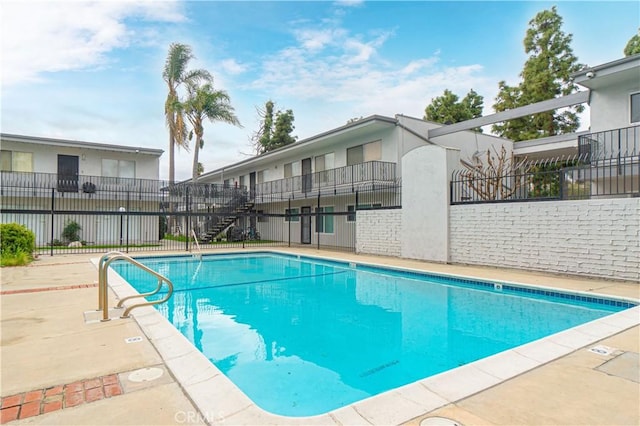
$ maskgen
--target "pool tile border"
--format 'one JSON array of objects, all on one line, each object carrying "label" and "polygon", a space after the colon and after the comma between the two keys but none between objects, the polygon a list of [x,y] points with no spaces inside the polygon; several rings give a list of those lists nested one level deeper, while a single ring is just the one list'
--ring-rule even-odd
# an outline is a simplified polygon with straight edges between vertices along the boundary
[{"label": "pool tile border", "polygon": [[[131,314],[149,340],[154,345],[179,384],[210,424],[256,424],[260,423],[290,425],[333,424],[400,424],[448,404],[464,399],[526,372],[634,326],[640,325],[640,307],[632,299],[587,295],[578,291],[573,294],[593,300],[617,300],[632,306],[627,309],[573,328],[407,385],[365,399],[322,415],[307,417],[287,417],[271,414],[261,409],[221,372],[154,308],[146,307],[133,310]],[[118,298],[137,293],[134,288],[110,268],[109,273],[110,286]],[[480,282],[487,286],[493,286],[493,281],[451,276],[465,281]],[[301,257],[349,264],[353,263],[324,257],[300,256]],[[422,276],[427,275],[450,278],[448,274],[431,274],[406,268]],[[503,288],[505,284],[518,289],[534,287],[504,281]],[[537,291],[568,295],[551,288],[540,287]],[[276,251],[260,252],[297,256]],[[380,266],[366,263],[357,263],[366,266]],[[381,265],[385,269],[401,270]]]}]

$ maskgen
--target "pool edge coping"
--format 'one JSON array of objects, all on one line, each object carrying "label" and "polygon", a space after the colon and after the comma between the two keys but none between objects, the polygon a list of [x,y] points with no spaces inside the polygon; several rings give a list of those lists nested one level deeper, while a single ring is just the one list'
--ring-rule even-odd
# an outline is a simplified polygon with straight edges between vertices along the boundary
[{"label": "pool edge coping", "polygon": [[[375,424],[401,424],[439,408],[469,397],[548,363],[640,324],[640,306],[632,307],[479,360],[397,388],[392,389],[320,415],[301,417],[290,417],[273,414],[259,407],[211,362],[153,307],[147,306],[132,311],[131,315],[150,342],[156,349],[178,384],[209,423],[256,424],[260,423],[301,425],[370,423]],[[355,262],[359,264],[395,270],[406,270],[425,274],[487,282],[497,282],[520,287],[548,289],[555,292],[593,296],[638,303],[636,299],[575,290],[559,290],[558,288],[479,278],[468,276],[377,264],[369,262]],[[138,293],[129,283],[113,270],[109,269],[109,284],[118,299]],[[351,262],[324,256],[299,255],[273,250],[252,250],[239,253],[271,253],[310,258],[349,264]],[[167,257],[161,255],[141,257]],[[97,259],[91,259],[92,263],[97,264]]]}]

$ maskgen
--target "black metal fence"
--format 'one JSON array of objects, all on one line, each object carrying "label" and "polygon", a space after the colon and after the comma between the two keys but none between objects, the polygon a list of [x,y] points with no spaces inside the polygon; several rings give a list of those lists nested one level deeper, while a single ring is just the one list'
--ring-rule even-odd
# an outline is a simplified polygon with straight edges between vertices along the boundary
[{"label": "black metal fence", "polygon": [[512,169],[501,170],[482,168],[458,170],[453,173],[450,188],[450,196],[451,204],[498,202],[586,199],[604,197],[621,197],[640,196],[640,155],[601,157],[588,152],[571,158],[558,158],[520,164]]},{"label": "black metal fence", "polygon": [[188,251],[235,247],[291,246],[299,245],[351,251],[355,249],[355,225],[358,209],[397,208],[401,205],[401,184],[393,179],[357,182],[351,185],[337,185],[328,194],[322,185],[309,186],[306,191],[268,193],[263,185],[260,192],[243,187],[230,188],[217,184],[171,184],[162,181],[84,176],[69,177],[43,173],[2,172],[0,186],[2,200],[1,223],[22,223],[36,234],[37,253],[48,254],[103,252],[108,250],[133,251]]}]

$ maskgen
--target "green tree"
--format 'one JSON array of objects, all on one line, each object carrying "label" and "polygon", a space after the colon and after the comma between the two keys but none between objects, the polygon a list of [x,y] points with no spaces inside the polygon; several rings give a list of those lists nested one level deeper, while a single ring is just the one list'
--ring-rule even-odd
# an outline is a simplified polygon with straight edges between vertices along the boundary
[{"label": "green tree", "polygon": [[294,120],[294,115],[291,109],[289,109],[283,112],[281,111],[276,112],[275,127],[271,143],[271,150],[294,143],[297,138],[291,135],[295,127],[293,124]]},{"label": "green tree", "polygon": [[280,111],[276,111],[274,120],[274,111],[275,105],[273,101],[269,100],[265,104],[264,110],[258,109],[258,114],[261,118],[259,130],[254,134],[252,138],[257,155],[260,155],[278,148],[295,142],[298,138],[291,135],[294,129],[294,115],[292,110]]},{"label": "green tree", "polygon": [[265,106],[263,110],[256,107],[260,120],[260,126],[258,131],[254,133],[252,138],[256,154],[259,155],[267,151],[270,146],[273,131],[274,115],[274,105],[273,101],[269,100],[265,104]]},{"label": "green tree", "polygon": [[182,104],[181,108],[186,116],[192,127],[192,132],[190,132],[190,139],[195,133],[195,144],[192,171],[192,178],[195,183],[198,179],[199,151],[203,148],[204,142],[204,128],[203,124],[206,119],[212,122],[220,121],[240,127],[240,123],[232,108],[229,95],[224,90],[214,90],[212,84],[208,83],[201,85],[194,82],[189,82],[187,86],[188,90],[187,98]]},{"label": "green tree", "polygon": [[[432,99],[430,104],[425,109],[424,119],[430,121],[443,124],[451,124],[472,119],[482,116],[483,104],[483,97],[472,89],[469,92],[462,100],[450,90],[446,89],[443,95]],[[481,127],[476,129],[476,131],[482,131]]]},{"label": "green tree", "polygon": [[[516,86],[508,86],[505,81],[499,81],[499,90],[494,107],[495,111],[499,112],[574,93],[579,89],[571,79],[571,74],[578,71],[582,68],[571,48],[572,35],[562,32],[562,20],[554,6],[549,10],[540,11],[530,22],[524,40],[524,50],[529,56],[520,75],[522,81]],[[579,128],[579,118],[577,114],[583,111],[584,107],[579,105],[560,111],[549,111],[515,119],[493,125],[492,129],[496,134],[516,141],[532,139],[574,132]]]},{"label": "green tree", "polygon": [[178,90],[179,86],[185,83],[195,84],[201,81],[210,82],[212,79],[208,71],[202,69],[190,70],[187,69],[189,61],[194,58],[190,46],[178,43],[171,43],[163,72],[163,79],[167,85],[168,91],[167,98],[165,102],[165,117],[166,123],[169,129],[169,179],[170,183],[175,183],[175,148],[176,146],[188,149],[187,130],[179,95]]},{"label": "green tree", "polygon": [[640,29],[639,29],[637,34],[631,37],[631,38],[627,43],[624,49],[624,55],[627,56],[631,56],[640,53]]}]

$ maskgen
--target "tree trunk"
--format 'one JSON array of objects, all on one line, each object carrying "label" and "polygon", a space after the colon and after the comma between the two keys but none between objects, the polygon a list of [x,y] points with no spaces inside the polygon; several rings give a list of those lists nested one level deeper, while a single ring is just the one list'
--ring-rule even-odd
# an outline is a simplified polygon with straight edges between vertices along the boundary
[{"label": "tree trunk", "polygon": [[193,183],[197,183],[198,177],[198,167],[199,151],[201,143],[201,136],[197,134],[196,135],[196,140],[194,152],[192,171],[192,181]]}]

